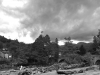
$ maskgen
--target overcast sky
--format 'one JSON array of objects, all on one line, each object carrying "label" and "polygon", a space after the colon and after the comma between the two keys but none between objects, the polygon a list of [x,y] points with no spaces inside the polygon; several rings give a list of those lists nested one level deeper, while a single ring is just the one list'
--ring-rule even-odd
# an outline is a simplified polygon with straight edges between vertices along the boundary
[{"label": "overcast sky", "polygon": [[100,0],[0,0],[0,35],[2,35],[8,38],[15,39],[17,39],[26,43],[31,43],[40,35],[41,31],[44,31],[44,34],[49,34],[52,40],[56,38],[56,37],[60,40],[61,40],[66,37],[72,37],[73,40],[84,41],[91,41],[92,37],[97,34],[98,30],[100,27]]}]

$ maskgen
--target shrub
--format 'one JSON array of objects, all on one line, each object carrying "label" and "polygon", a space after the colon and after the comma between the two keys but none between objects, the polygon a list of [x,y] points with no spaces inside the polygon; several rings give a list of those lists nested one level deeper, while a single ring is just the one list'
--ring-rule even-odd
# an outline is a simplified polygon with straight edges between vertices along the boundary
[{"label": "shrub", "polygon": [[65,58],[66,62],[66,63],[71,64],[78,64],[82,62],[81,59],[82,61],[82,57],[80,55],[76,54],[67,54]]}]

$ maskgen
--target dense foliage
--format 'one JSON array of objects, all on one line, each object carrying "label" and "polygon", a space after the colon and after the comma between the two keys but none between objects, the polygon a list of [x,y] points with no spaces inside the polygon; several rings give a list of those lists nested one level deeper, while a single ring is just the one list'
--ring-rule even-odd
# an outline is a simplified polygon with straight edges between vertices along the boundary
[{"label": "dense foliage", "polygon": [[[65,45],[61,46],[58,45],[58,39],[56,38],[54,42],[51,42],[49,35],[47,35],[43,36],[42,34],[36,39],[34,43],[30,44],[26,44],[22,42],[18,42],[18,40],[14,40],[8,39],[2,36],[0,36],[0,50],[2,51],[3,48],[5,48],[11,53],[12,57],[9,61],[10,63],[8,64],[21,65],[34,65],[32,64],[37,65],[50,65],[58,62],[58,60],[62,57],[66,57],[67,61],[68,60],[67,62],[71,64],[72,63],[77,63],[81,62],[83,58],[80,57],[83,56],[87,54],[89,51],[92,54],[96,54],[96,55],[100,54],[100,30],[98,34],[98,35],[93,37],[93,43],[84,43],[82,42],[77,44],[73,44],[71,40],[71,37],[65,38],[66,42],[65,41]],[[2,57],[0,60],[2,63]],[[6,62],[8,62],[7,59]]]}]

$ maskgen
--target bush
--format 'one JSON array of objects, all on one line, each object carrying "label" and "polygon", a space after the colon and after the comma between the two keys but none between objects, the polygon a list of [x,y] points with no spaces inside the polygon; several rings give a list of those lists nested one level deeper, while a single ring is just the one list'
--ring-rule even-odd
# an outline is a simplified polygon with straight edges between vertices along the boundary
[{"label": "bush", "polygon": [[0,61],[0,65],[5,64],[10,64],[10,60],[5,59],[1,59]]},{"label": "bush", "polygon": [[62,59],[66,59],[64,60],[68,65],[73,64],[79,64],[78,68],[79,67],[83,67],[92,65],[91,64],[91,59],[90,61],[91,57],[90,59],[91,56],[88,54],[87,54],[83,56],[73,53],[72,54],[68,54]]},{"label": "bush", "polygon": [[65,58],[66,62],[66,63],[71,64],[78,64],[82,62],[81,59],[82,61],[82,57],[80,55],[76,54],[67,54]]}]

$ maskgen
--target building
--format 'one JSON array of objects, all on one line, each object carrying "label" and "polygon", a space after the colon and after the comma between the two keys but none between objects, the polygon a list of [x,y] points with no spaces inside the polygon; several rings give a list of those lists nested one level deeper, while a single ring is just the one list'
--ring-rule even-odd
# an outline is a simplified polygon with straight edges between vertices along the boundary
[{"label": "building", "polygon": [[8,59],[12,57],[12,56],[8,50],[6,49],[8,48],[2,48],[4,49],[0,50],[0,57],[3,58]]}]

